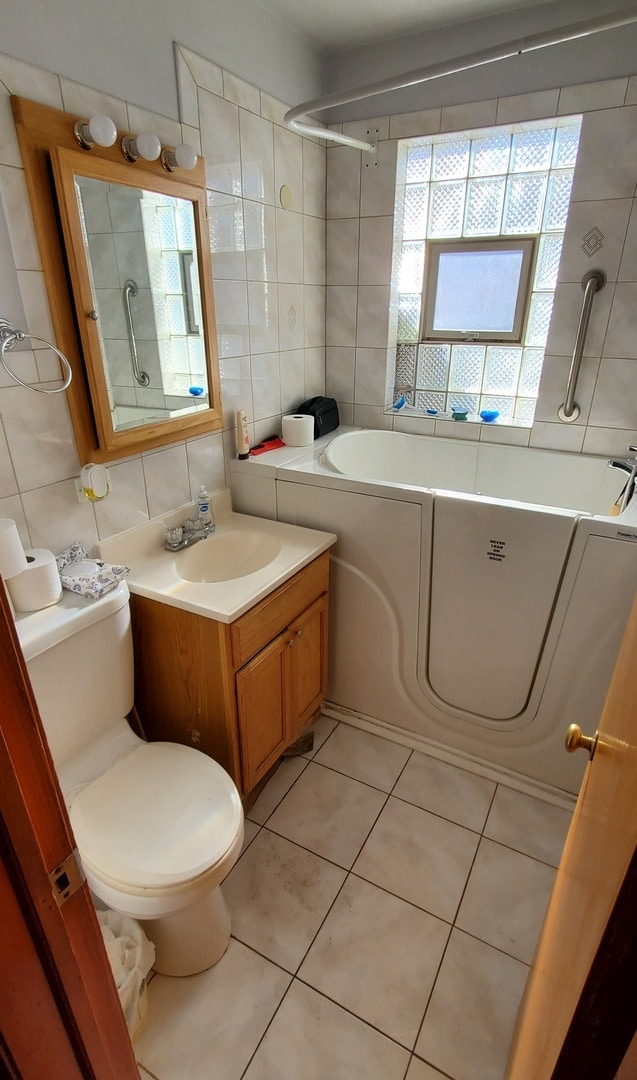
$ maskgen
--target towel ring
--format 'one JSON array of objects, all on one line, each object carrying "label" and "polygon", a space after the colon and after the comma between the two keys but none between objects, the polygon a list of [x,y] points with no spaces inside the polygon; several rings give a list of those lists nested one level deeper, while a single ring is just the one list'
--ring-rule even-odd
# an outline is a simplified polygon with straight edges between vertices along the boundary
[{"label": "towel ring", "polygon": [[[71,383],[72,377],[72,369],[67,357],[56,347],[46,340],[18,329],[7,320],[0,318],[0,363],[13,380],[24,387],[40,393],[53,394],[65,391]],[[66,370],[63,383],[59,386],[52,389],[47,389],[29,384],[18,377],[9,367],[5,358],[5,351],[11,351],[17,341],[22,341],[26,338],[33,340],[40,341],[58,355]]]}]

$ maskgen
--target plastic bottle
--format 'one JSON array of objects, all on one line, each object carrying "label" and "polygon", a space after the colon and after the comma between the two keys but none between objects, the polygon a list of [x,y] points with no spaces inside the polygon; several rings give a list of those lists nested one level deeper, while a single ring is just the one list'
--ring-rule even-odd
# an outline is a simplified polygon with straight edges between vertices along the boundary
[{"label": "plastic bottle", "polygon": [[202,484],[197,500],[197,519],[199,523],[203,528],[206,533],[214,532],[215,524],[213,514],[210,506],[209,497],[206,488]]},{"label": "plastic bottle", "polygon": [[247,417],[244,410],[236,410],[236,434],[237,454],[239,459],[244,460],[249,459],[249,443],[247,421]]}]

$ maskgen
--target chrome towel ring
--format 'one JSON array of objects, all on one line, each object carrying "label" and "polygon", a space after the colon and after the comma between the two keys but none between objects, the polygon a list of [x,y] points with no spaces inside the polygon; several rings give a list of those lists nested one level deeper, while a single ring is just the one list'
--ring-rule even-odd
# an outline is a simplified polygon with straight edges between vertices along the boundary
[{"label": "chrome towel ring", "polygon": [[[0,319],[0,363],[13,380],[22,386],[37,392],[47,394],[53,394],[65,391],[71,383],[72,377],[72,371],[71,366],[66,356],[52,344],[46,340],[18,329],[6,319]],[[58,355],[65,368],[65,375],[61,385],[51,389],[47,389],[29,384],[18,377],[8,366],[5,356],[5,351],[11,351],[17,341],[22,341],[26,338],[41,342]]]}]

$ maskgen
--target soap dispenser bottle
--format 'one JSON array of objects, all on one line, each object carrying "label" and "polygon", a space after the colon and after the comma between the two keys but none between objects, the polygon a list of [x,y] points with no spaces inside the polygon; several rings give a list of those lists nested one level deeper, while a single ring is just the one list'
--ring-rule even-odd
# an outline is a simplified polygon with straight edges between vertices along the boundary
[{"label": "soap dispenser bottle", "polygon": [[202,484],[197,500],[197,519],[204,536],[207,536],[215,530],[215,525],[213,513],[210,506],[209,497],[206,488]]}]

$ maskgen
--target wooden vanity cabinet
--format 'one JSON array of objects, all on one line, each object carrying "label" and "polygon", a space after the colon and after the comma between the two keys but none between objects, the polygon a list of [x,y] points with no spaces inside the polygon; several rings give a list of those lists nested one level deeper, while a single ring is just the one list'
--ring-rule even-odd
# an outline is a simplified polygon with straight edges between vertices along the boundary
[{"label": "wooden vanity cabinet", "polygon": [[148,740],[174,741],[193,746],[209,754],[229,772],[243,796],[252,790],[318,709],[325,693],[327,674],[327,628],[329,556],[327,551],[232,623],[226,624],[131,593],[131,605],[136,671],[136,705]]}]

